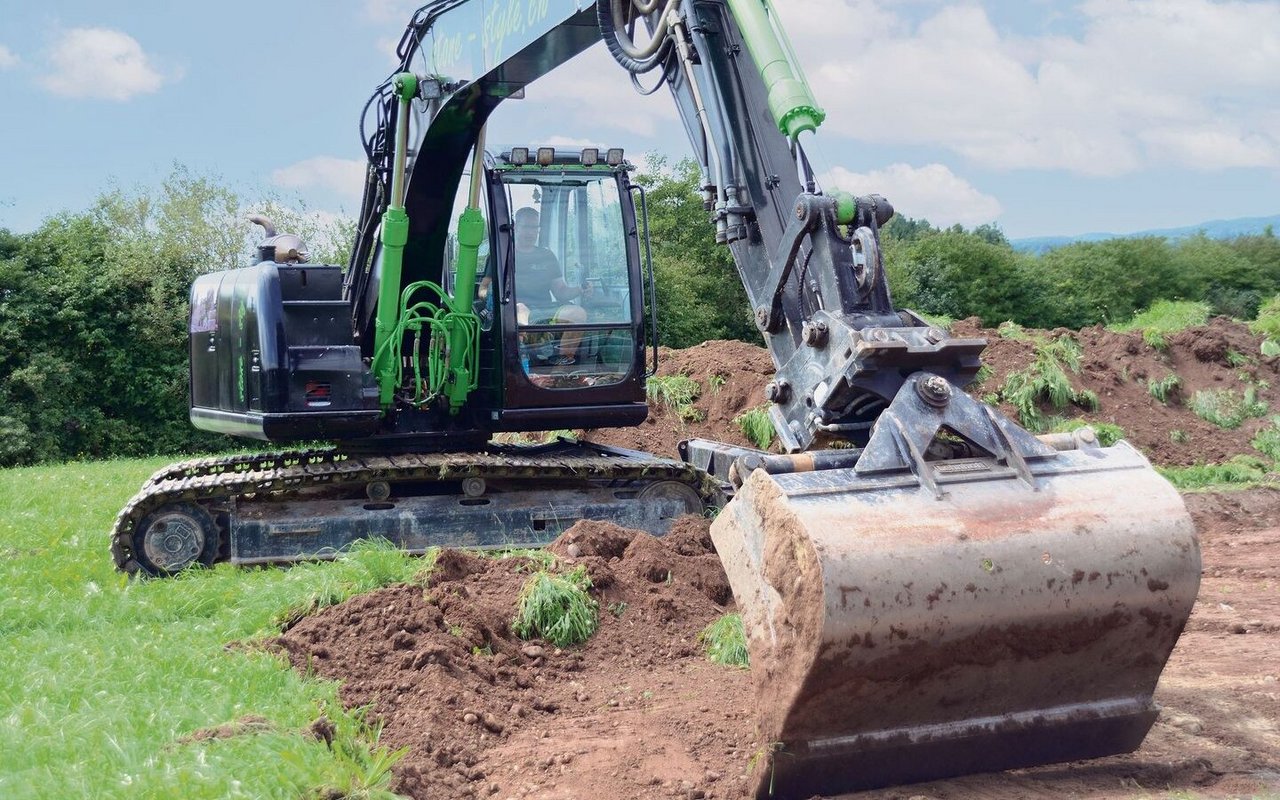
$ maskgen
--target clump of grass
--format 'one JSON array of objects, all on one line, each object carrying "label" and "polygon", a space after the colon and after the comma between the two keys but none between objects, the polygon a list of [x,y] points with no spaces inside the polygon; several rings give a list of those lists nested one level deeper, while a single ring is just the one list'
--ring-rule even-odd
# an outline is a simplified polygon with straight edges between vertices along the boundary
[{"label": "clump of grass", "polygon": [[598,625],[598,603],[587,593],[592,585],[584,567],[580,566],[570,572],[558,575],[541,570],[530,577],[523,586],[519,597],[517,614],[513,622],[513,630],[521,639],[540,637],[560,648],[583,642],[594,633]]},{"label": "clump of grass", "polygon": [[1168,405],[1178,391],[1181,387],[1181,380],[1177,374],[1171,373],[1159,381],[1153,380],[1148,380],[1148,391],[1151,396],[1162,404]]},{"label": "clump of grass", "polygon": [[1272,417],[1272,424],[1260,431],[1251,441],[1251,446],[1274,461],[1280,461],[1280,416]]},{"label": "clump of grass", "polygon": [[706,627],[698,636],[698,642],[704,646],[709,660],[719,664],[746,668],[749,664],[745,631],[740,614],[734,613],[722,616]]},{"label": "clump of grass", "polygon": [[724,374],[718,373],[712,373],[708,375],[707,381],[710,388],[713,393],[718,393],[721,388],[727,383],[727,378]]},{"label": "clump of grass", "polygon": [[1127,322],[1109,326],[1110,330],[1118,332],[1141,331],[1144,341],[1155,349],[1164,350],[1167,346],[1166,337],[1189,327],[1206,324],[1211,310],[1209,304],[1201,302],[1160,300],[1154,303],[1146,310],[1139,313]]},{"label": "clump of grass", "polygon": [[701,385],[694,379],[684,375],[656,376],[649,377],[646,386],[646,391],[648,398],[669,408],[676,409],[691,404],[701,395]]},{"label": "clump of grass", "polygon": [[1205,420],[1224,429],[1236,429],[1247,419],[1263,416],[1268,410],[1267,404],[1257,398],[1255,386],[1247,386],[1242,395],[1230,389],[1199,390],[1191,397],[1190,406],[1195,414]]},{"label": "clump of grass", "polygon": [[1097,410],[1098,398],[1092,391],[1073,389],[1067,372],[1078,373],[1080,369],[1081,350],[1078,344],[1068,337],[1049,340],[1035,338],[1035,358],[1029,368],[1009,373],[999,392],[1000,398],[1014,406],[1024,427],[1034,431],[1044,430],[1046,423],[1040,407],[1045,402],[1057,411],[1072,403],[1088,410]]},{"label": "clump of grass", "polygon": [[760,406],[749,410],[735,417],[734,421],[746,438],[760,449],[768,449],[773,439],[775,431],[766,406]]},{"label": "clump of grass", "polygon": [[954,317],[939,314],[937,315],[920,312],[916,312],[918,316],[930,325],[944,330],[948,330],[952,324],[956,321]]},{"label": "clump of grass", "polygon": [[1026,332],[1022,326],[1010,320],[1002,323],[997,327],[997,333],[1003,338],[1027,342],[1033,341],[1032,336]]},{"label": "clump of grass", "polygon": [[1184,431],[1180,429],[1175,429],[1170,431],[1170,439],[1173,443],[1180,444],[1186,443],[1190,440],[1190,436]]},{"label": "clump of grass", "polygon": [[1070,432],[1081,428],[1088,427],[1093,429],[1101,446],[1108,447],[1125,438],[1125,433],[1122,427],[1113,423],[1090,421],[1080,418],[1060,419],[1052,423],[1050,427],[1051,432]]},{"label": "clump of grass", "polygon": [[1250,323],[1250,329],[1254,334],[1266,337],[1261,346],[1261,353],[1268,357],[1280,355],[1280,294],[1277,294],[1260,307],[1256,319]]},{"label": "clump of grass", "polygon": [[972,386],[980,386],[992,377],[994,371],[990,366],[984,363],[979,368],[972,381]]},{"label": "clump of grass", "polygon": [[690,404],[677,407],[676,412],[679,417],[683,422],[690,423],[697,423],[705,421],[706,415],[704,411],[696,406]]},{"label": "clump of grass", "polygon": [[573,430],[565,429],[555,429],[557,430],[546,431],[541,434],[541,443],[550,443],[562,439],[572,442],[577,442],[577,437]]},{"label": "clump of grass", "polygon": [[1187,467],[1156,467],[1158,471],[1177,488],[1181,490],[1200,490],[1226,486],[1234,486],[1241,487],[1265,481],[1268,471],[1268,465],[1261,459],[1251,456],[1239,455],[1224,463],[1195,465]]},{"label": "clump of grass", "polygon": [[1228,350],[1225,357],[1228,364],[1234,368],[1238,368],[1253,364],[1254,360],[1250,357],[1237,351],[1232,350]]}]

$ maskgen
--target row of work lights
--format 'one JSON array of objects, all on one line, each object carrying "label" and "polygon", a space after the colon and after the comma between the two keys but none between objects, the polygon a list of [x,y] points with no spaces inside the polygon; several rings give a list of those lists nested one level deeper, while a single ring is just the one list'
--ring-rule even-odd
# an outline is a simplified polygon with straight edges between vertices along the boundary
[{"label": "row of work lights", "polygon": [[[538,147],[535,153],[535,163],[541,166],[552,166],[555,162],[555,147]],[[510,152],[509,159],[513,165],[522,166],[530,162],[530,147],[513,147]],[[600,162],[600,148],[583,148],[580,153],[579,162],[584,166],[594,166]],[[624,152],[622,148],[610,148],[605,151],[604,163],[611,167],[622,166],[624,159]]]}]

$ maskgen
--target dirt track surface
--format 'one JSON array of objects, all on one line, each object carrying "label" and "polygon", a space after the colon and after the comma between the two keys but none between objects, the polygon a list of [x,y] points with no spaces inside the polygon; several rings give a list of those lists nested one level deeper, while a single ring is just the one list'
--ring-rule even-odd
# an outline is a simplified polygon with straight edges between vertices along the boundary
[{"label": "dirt track surface", "polygon": [[[352,706],[369,705],[385,725],[382,742],[411,749],[396,769],[396,790],[415,798],[738,798],[746,796],[748,764],[759,753],[749,672],[708,663],[696,638],[706,625],[733,608],[726,581],[709,541],[706,521],[688,517],[662,540],[599,523],[579,523],[551,548],[568,563],[586,565],[596,585],[602,627],[587,644],[564,650],[519,640],[509,631],[517,596],[533,565],[522,559],[492,560],[455,552],[443,553],[429,586],[401,586],[374,592],[301,621],[276,642],[297,667],[343,681],[343,700]],[[1138,752],[1099,760],[977,776],[848,795],[869,800],[944,798],[1280,797],[1280,490],[1257,489],[1236,493],[1186,495],[1201,536],[1204,570],[1199,599],[1155,694],[1164,712]],[[1115,334],[1099,328],[1047,334],[1074,336],[1083,348],[1082,369],[1072,382],[1099,394],[1100,407],[1086,418],[1116,423],[1157,464],[1190,464],[1250,452],[1250,441],[1269,415],[1227,432],[1197,418],[1183,403],[1198,389],[1255,387],[1260,399],[1280,402],[1277,360],[1258,357],[1258,340],[1242,325],[1220,319],[1171,337],[1167,349],[1154,350],[1137,334]],[[711,342],[681,351],[664,351],[661,374],[686,374],[703,384],[695,422],[656,405],[644,426],[589,433],[594,440],[673,456],[679,440],[698,435],[746,445],[733,417],[759,404],[773,366],[765,350],[737,342]],[[952,330],[958,336],[986,336],[992,377],[973,394],[993,392],[1009,372],[1027,366],[1034,346],[961,321]],[[1146,382],[1178,374],[1182,390],[1168,406],[1153,399]]]}]

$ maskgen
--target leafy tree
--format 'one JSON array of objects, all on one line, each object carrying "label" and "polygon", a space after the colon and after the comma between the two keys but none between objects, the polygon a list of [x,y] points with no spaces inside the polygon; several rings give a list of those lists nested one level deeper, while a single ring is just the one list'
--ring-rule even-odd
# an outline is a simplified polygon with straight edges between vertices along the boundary
[{"label": "leafy tree", "polygon": [[1044,321],[1046,325],[1079,328],[1095,324],[1124,321],[1159,299],[1188,298],[1189,276],[1180,274],[1170,246],[1162,237],[1114,239],[1100,242],[1076,243],[1049,251],[1039,258],[1038,268],[1049,282],[1053,301]]},{"label": "leafy tree", "polygon": [[929,314],[956,318],[974,315],[981,317],[985,324],[993,324],[1010,319],[1033,325],[1039,320],[1044,299],[1044,283],[1032,268],[1032,260],[1013,251],[1007,244],[994,243],[974,233],[949,230],[916,241],[901,252],[894,252],[887,268],[897,291],[895,302]]},{"label": "leafy tree", "polygon": [[238,196],[215,181],[177,168],[158,191],[129,193],[112,187],[87,212],[54,216],[32,235],[0,235],[0,436],[0,465],[42,460],[184,451],[225,445],[227,439],[196,431],[187,421],[187,296],[191,282],[200,273],[247,263],[248,244],[261,235],[244,217]]},{"label": "leafy tree", "polygon": [[1182,288],[1188,296],[1202,298],[1209,303],[1213,312],[1243,319],[1253,319],[1263,298],[1275,285],[1263,268],[1246,257],[1228,243],[1208,238],[1202,234],[1179,241],[1174,248],[1173,255],[1176,273],[1187,278]]},{"label": "leafy tree", "polygon": [[926,219],[915,219],[896,214],[880,230],[882,238],[887,241],[906,242],[913,242],[925,236],[938,233],[937,229],[932,226]]}]

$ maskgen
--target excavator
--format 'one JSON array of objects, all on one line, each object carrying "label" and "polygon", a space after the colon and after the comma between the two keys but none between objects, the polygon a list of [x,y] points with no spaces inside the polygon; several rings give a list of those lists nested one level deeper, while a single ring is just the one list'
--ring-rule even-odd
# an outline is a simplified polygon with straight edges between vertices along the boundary
[{"label": "excavator", "polygon": [[[770,0],[433,0],[415,12],[397,48],[400,64],[366,103],[361,134],[369,165],[354,245],[347,265],[310,265],[299,237],[267,228],[254,265],[201,275],[190,290],[190,419],[201,429],[293,446],[289,450],[186,461],[157,471],[119,514],[110,540],[114,561],[126,573],[162,576],[221,561],[253,565],[332,557],[360,539],[380,536],[413,553],[441,545],[498,548],[543,545],[579,519],[600,519],[661,535],[679,514],[713,513],[712,535],[747,631],[763,756],[752,761],[754,796],[795,798],[1130,752],[1137,749],[1159,713],[1152,694],[1196,598],[1201,565],[1197,536],[1178,493],[1125,441],[1102,447],[1090,429],[1038,437],[961,390],[978,371],[984,340],[959,338],[892,302],[881,255],[880,230],[895,212],[883,197],[823,190],[804,151],[825,119]],[[777,371],[766,392],[778,453],[690,439],[675,459],[563,438],[541,445],[505,443],[499,434],[636,425],[647,417],[645,381],[656,370],[656,289],[646,223],[646,197],[621,149],[522,145],[489,152],[485,126],[494,109],[600,40],[640,92],[670,91],[701,172],[703,197],[718,241],[728,248]]]}]

